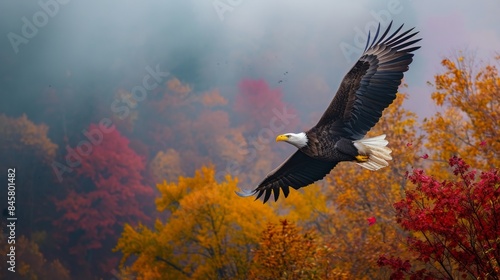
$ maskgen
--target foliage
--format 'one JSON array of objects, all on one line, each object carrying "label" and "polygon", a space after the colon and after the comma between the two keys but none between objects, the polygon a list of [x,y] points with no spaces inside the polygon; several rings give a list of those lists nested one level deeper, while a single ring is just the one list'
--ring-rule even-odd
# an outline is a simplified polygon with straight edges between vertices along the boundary
[{"label": "foliage", "polygon": [[[58,279],[62,280],[71,279],[70,277],[69,270],[57,259],[50,261],[47,260],[39,249],[38,244],[24,236],[17,237],[14,245],[8,245],[4,232],[0,229],[0,245],[1,243],[0,253],[5,257],[10,251],[10,246],[15,246],[15,255],[16,259],[15,272],[11,272],[6,269],[11,266],[5,261],[0,264],[0,268],[3,275],[11,275],[12,279],[36,279],[45,280]],[[3,229],[6,226],[2,224]]]},{"label": "foliage", "polygon": [[[49,127],[44,124],[36,124],[29,119],[25,114],[17,118],[13,118],[0,114],[0,167],[2,171],[0,174],[0,180],[7,183],[7,168],[15,168],[17,174],[14,183],[16,187],[16,215],[22,222],[17,225],[17,230],[26,234],[29,238],[37,226],[45,227],[47,223],[40,223],[40,220],[54,213],[53,207],[48,203],[39,203],[39,201],[46,201],[50,195],[60,190],[60,186],[54,186],[51,182],[54,177],[50,171],[50,166],[56,154],[57,146],[48,136]],[[7,185],[5,185],[5,190],[2,194],[4,198],[7,193]],[[1,207],[7,207],[6,203]]]},{"label": "foliage", "polygon": [[[414,279],[428,277],[439,279],[452,279],[461,277],[475,279],[500,279],[500,175],[497,169],[478,174],[460,158],[454,156],[448,160],[456,179],[448,181],[439,181],[428,175],[422,169],[415,169],[408,179],[415,185],[415,189],[407,190],[405,198],[395,204],[397,222],[405,229],[414,234],[406,240],[410,250],[417,253],[416,257],[405,261],[398,257],[380,257],[379,265],[391,267],[394,271],[392,279],[404,279],[404,275],[411,275]],[[423,269],[412,269],[413,264],[425,264]]]},{"label": "foliage", "polygon": [[[80,182],[74,188],[67,190],[66,196],[60,200],[55,199],[55,204],[62,216],[53,222],[57,229],[61,242],[66,242],[69,252],[80,260],[85,258],[89,250],[102,248],[104,240],[117,237],[119,228],[125,223],[138,220],[147,221],[149,217],[144,214],[144,200],[152,197],[152,189],[144,184],[142,172],[145,168],[144,160],[128,147],[129,141],[115,129],[103,136],[102,143],[93,146],[93,153],[87,156],[81,156],[81,166],[75,169]],[[89,130],[97,129],[96,125],[91,124]]]},{"label": "foliage", "polygon": [[237,188],[237,180],[228,175],[222,183],[215,180],[215,171],[213,167],[202,167],[192,178],[180,177],[177,183],[164,183],[156,185],[162,196],[156,200],[157,210],[170,218],[164,222],[157,220],[153,229],[141,225],[135,228],[127,224],[115,250],[123,253],[122,265],[132,256],[136,257],[131,266],[123,268],[125,270],[134,273],[138,279],[215,279],[246,278],[249,269],[252,249],[256,247],[261,230],[267,223],[278,220],[270,207],[249,199],[242,199],[235,196],[234,192]]},{"label": "foliage", "polygon": [[[436,90],[431,96],[437,106],[442,107],[445,111],[436,113],[432,118],[424,120],[423,127],[429,136],[426,146],[430,151],[431,159],[435,160],[432,169],[439,172],[431,173],[435,176],[441,176],[440,172],[444,167],[447,159],[455,155],[466,158],[471,165],[483,170],[500,166],[500,78],[497,67],[493,65],[487,65],[477,70],[478,67],[473,59],[460,56],[456,60],[444,59],[441,64],[446,68],[444,73],[436,75],[434,85]],[[500,57],[496,57],[498,63]]]},{"label": "foliage", "polygon": [[294,190],[290,192],[289,196],[285,199],[281,199],[276,203],[269,204],[274,208],[275,212],[285,217],[288,221],[292,221],[306,228],[319,228],[322,219],[328,212],[327,198],[323,191],[321,186],[317,184],[312,184],[304,188],[302,188],[296,191]]},{"label": "foliage", "polygon": [[9,160],[10,163],[18,162],[19,155],[24,155],[33,158],[37,158],[44,163],[49,163],[54,157],[56,152],[57,146],[47,137],[48,127],[44,124],[37,125],[30,121],[25,114],[18,118],[10,118],[0,113],[0,136],[0,153],[4,156],[4,160]]},{"label": "foliage", "polygon": [[181,160],[180,154],[176,150],[172,149],[168,149],[166,152],[160,151],[157,154],[150,163],[150,169],[154,182],[158,183],[164,180],[171,181],[175,180],[178,176],[182,175]]},{"label": "foliage", "polygon": [[[134,123],[133,130],[149,148],[155,160],[149,167],[156,183],[165,179],[171,180],[182,174],[193,174],[195,170],[206,164],[213,163],[221,170],[231,163],[242,163],[245,158],[245,152],[238,148],[247,144],[243,134],[243,128],[236,127],[228,111],[227,100],[220,93],[218,89],[201,92],[194,91],[192,87],[175,78],[166,82],[166,88],[152,94],[141,106],[137,106],[138,118]],[[164,173],[171,168],[163,179],[158,177],[160,173]],[[175,153],[182,155],[182,158],[176,159]],[[118,126],[127,126],[127,124],[122,124],[118,119]],[[233,170],[227,170],[230,174]],[[183,172],[178,172],[180,168]]]},{"label": "foliage", "polygon": [[[144,106],[138,107],[139,117],[134,127],[136,134],[144,136],[142,141],[150,147],[154,160],[149,166],[149,170],[153,175],[155,182],[175,179],[175,177],[184,174],[191,175],[204,164],[214,164],[219,172],[216,176],[218,180],[228,173],[238,177],[240,182],[246,185],[253,186],[274,167],[280,162],[279,154],[289,147],[285,145],[273,145],[276,134],[293,131],[297,125],[298,119],[296,111],[283,101],[282,91],[278,88],[272,88],[263,80],[243,79],[239,84],[234,103],[230,104],[217,89],[197,93],[192,87],[174,78],[167,82],[167,87],[162,91],[154,94],[144,102]],[[158,178],[159,172],[168,176]],[[175,153],[183,157],[176,159]],[[179,167],[183,171],[177,173]]]},{"label": "foliage", "polygon": [[[239,89],[238,93],[235,98],[234,109],[241,123],[245,126],[245,130],[254,131],[269,126],[270,121],[276,116],[276,112],[280,112],[286,109],[291,114],[297,115],[297,113],[294,109],[284,103],[282,99],[283,94],[279,88],[271,89],[267,83],[263,80],[242,79],[238,85]],[[298,117],[285,123],[285,124],[289,130],[297,123]],[[253,120],[251,122],[247,121],[249,119]]]},{"label": "foliage", "polygon": [[328,255],[332,254],[332,249],[324,245],[320,237],[312,230],[305,231],[286,220],[281,220],[279,225],[270,223],[262,234],[261,241],[258,248],[255,250],[252,268],[250,272],[250,279],[295,279],[348,279],[346,274],[333,269],[328,259]]}]

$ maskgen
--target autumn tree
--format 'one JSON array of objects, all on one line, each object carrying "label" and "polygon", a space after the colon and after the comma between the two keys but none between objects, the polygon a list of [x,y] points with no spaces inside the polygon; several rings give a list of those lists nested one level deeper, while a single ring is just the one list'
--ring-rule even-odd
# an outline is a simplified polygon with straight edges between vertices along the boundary
[{"label": "autumn tree", "polygon": [[305,230],[286,220],[281,220],[279,224],[269,224],[266,230],[263,231],[259,247],[255,250],[252,262],[252,268],[250,272],[250,279],[294,279],[349,279],[348,274],[342,272],[338,269],[334,269],[329,261],[329,255],[334,254],[333,250],[329,246],[325,245],[319,235],[313,230]]},{"label": "autumn tree", "polygon": [[337,267],[342,267],[357,279],[382,279],[389,276],[376,265],[380,252],[388,252],[399,253],[404,251],[403,244],[404,236],[394,219],[393,203],[402,198],[406,180],[405,173],[413,165],[417,164],[421,161],[419,151],[421,144],[421,137],[417,133],[417,124],[415,114],[402,108],[405,95],[399,94],[396,100],[385,110],[379,123],[369,132],[368,136],[387,134],[388,145],[392,150],[392,159],[388,167],[380,169],[375,172],[364,169],[352,163],[340,163],[327,178],[326,199],[330,201],[328,213],[319,215],[319,221],[316,228],[330,241],[330,246],[336,254],[332,261]]},{"label": "autumn tree", "polygon": [[32,159],[38,160],[43,163],[50,163],[54,158],[57,147],[47,136],[48,130],[49,128],[43,124],[37,125],[30,121],[25,114],[18,118],[11,118],[2,114],[0,117],[0,135],[3,135],[0,139],[0,150],[4,160],[14,164],[18,160],[20,155],[24,158],[30,157]]},{"label": "autumn tree", "polygon": [[[240,146],[245,146],[246,140],[243,135],[243,129],[235,125],[230,115],[228,101],[221,94],[217,88],[201,92],[195,91],[191,85],[184,83],[176,78],[171,78],[162,86],[150,93],[147,99],[138,104],[132,103],[132,107],[124,120],[120,120],[120,115],[114,116],[117,121],[118,127],[126,127],[127,131],[132,131],[134,136],[140,138],[148,147],[154,162],[148,166],[150,172],[155,178],[156,182],[160,182],[164,179],[170,179],[183,174],[192,174],[204,164],[212,163],[222,170],[235,163],[242,163],[245,158],[245,152],[238,152]],[[170,168],[169,166],[173,167],[168,177],[159,178],[158,174]],[[167,160],[175,160],[175,153],[182,154],[182,159],[174,163]],[[126,99],[130,94],[123,91],[120,96]],[[178,168],[182,169],[182,173],[173,171]]]},{"label": "autumn tree", "polygon": [[[17,229],[20,234],[22,233],[30,237],[36,226],[43,219],[53,213],[53,208],[47,201],[48,196],[61,189],[48,184],[41,184],[41,182],[49,182],[53,181],[50,165],[56,156],[57,145],[52,142],[47,135],[49,130],[48,126],[44,124],[35,124],[24,114],[17,118],[13,118],[0,114],[0,163],[1,170],[7,170],[7,168],[16,168],[16,183],[16,217],[23,221]],[[7,181],[7,172],[1,172],[0,177],[3,181]],[[38,202],[36,192],[40,195]]]},{"label": "autumn tree", "polygon": [[416,253],[414,257],[409,259],[397,255],[380,257],[379,265],[391,267],[393,271],[392,279],[405,279],[405,276],[412,276],[412,279],[456,279],[460,278],[477,279],[500,279],[500,173],[497,169],[479,173],[474,170],[463,160],[457,157],[449,158],[449,164],[453,171],[453,180],[442,181],[428,175],[422,169],[415,169],[409,178],[416,188],[406,191],[406,197],[395,204],[397,222],[406,230],[413,233],[407,240],[408,249]]},{"label": "autumn tree", "polygon": [[[280,88],[270,88],[267,82],[263,80],[242,79],[238,85],[238,92],[236,96],[233,109],[237,114],[237,118],[241,124],[245,125],[245,130],[249,130],[254,131],[262,128],[268,126],[271,120],[284,111],[288,114],[296,115],[297,113],[294,108],[286,104],[283,100],[283,94]],[[298,118],[290,118],[281,125],[289,129],[293,128],[298,122]]]},{"label": "autumn tree", "polygon": [[169,149],[165,152],[161,151],[160,150],[150,163],[150,169],[151,175],[155,183],[163,182],[163,180],[172,181],[176,179],[181,175],[182,175],[181,160],[180,154],[174,149]]},{"label": "autumn tree", "polygon": [[[110,132],[101,135],[101,143],[92,146],[92,153],[88,155],[80,155],[80,167],[75,167],[78,183],[68,190],[65,197],[61,199],[54,199],[56,207],[60,213],[60,217],[54,221],[60,240],[60,245],[65,246],[73,258],[82,263],[84,259],[90,259],[93,251],[102,253],[94,255],[94,259],[104,258],[104,252],[108,252],[112,249],[107,247],[108,241],[119,236],[119,231],[124,223],[139,220],[148,221],[148,217],[144,212],[146,201],[152,198],[152,189],[143,183],[143,172],[145,168],[144,159],[140,157],[128,146],[129,141],[115,129]],[[94,131],[99,130],[96,125],[90,124],[88,131]]]},{"label": "autumn tree", "polygon": [[423,127],[427,133],[428,141],[425,146],[429,149],[429,156],[434,162],[432,169],[438,171],[432,174],[440,177],[441,170],[446,167],[446,160],[455,155],[464,158],[473,166],[482,170],[500,166],[500,107],[500,78],[497,67],[500,56],[495,59],[496,64],[488,64],[480,67],[472,57],[465,57],[460,54],[454,59],[447,58],[442,61],[444,72],[435,76],[433,85],[435,89],[432,95],[432,99],[441,110],[432,117],[424,121]]},{"label": "autumn tree", "polygon": [[156,201],[157,210],[169,219],[156,220],[154,229],[140,224],[137,228],[127,223],[115,249],[123,254],[122,265],[128,260],[133,259],[132,265],[123,267],[127,271],[132,273],[139,279],[215,279],[246,278],[249,270],[252,250],[258,244],[260,233],[267,223],[277,221],[277,217],[269,206],[247,199],[238,198],[235,194],[237,179],[227,175],[225,179],[220,183],[215,180],[215,171],[213,167],[202,167],[192,178],[180,177],[177,183],[164,182],[156,186],[162,195]]},{"label": "autumn tree", "polygon": [[[67,280],[71,279],[69,270],[57,259],[49,261],[46,258],[40,250],[38,244],[22,235],[16,238],[15,251],[16,260],[15,267],[15,272],[8,271],[7,268],[11,266],[5,261],[1,262],[0,267],[2,274],[9,278],[1,278],[4,279],[34,279],[47,280],[56,279]],[[7,228],[2,222],[2,229],[0,229],[0,251],[2,256],[6,256],[10,251],[10,244],[8,244],[3,229]]]}]

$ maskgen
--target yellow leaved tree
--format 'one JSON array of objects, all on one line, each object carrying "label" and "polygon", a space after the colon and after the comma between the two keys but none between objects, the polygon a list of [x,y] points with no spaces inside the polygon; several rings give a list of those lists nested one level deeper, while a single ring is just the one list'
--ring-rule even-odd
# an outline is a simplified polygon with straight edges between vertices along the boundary
[{"label": "yellow leaved tree", "polygon": [[448,159],[455,155],[465,159],[469,165],[482,170],[487,170],[491,168],[500,166],[500,78],[497,67],[500,57],[495,57],[495,64],[489,64],[479,67],[472,57],[464,57],[459,55],[454,59],[445,59],[441,62],[445,69],[444,73],[436,75],[434,83],[435,90],[432,94],[432,98],[437,106],[444,109],[425,121],[423,127],[427,133],[429,139],[425,146],[430,150],[429,155],[433,163],[430,174],[441,178],[449,173],[437,172],[432,172],[432,170],[439,170],[447,166]]},{"label": "yellow leaved tree", "polygon": [[237,188],[237,180],[228,175],[223,182],[216,182],[214,167],[203,167],[191,178],[180,177],[178,183],[162,183],[157,186],[162,196],[156,200],[157,210],[169,217],[165,222],[157,220],[153,230],[141,224],[137,229],[127,224],[115,250],[123,253],[122,265],[131,256],[137,257],[131,266],[123,268],[129,273],[140,279],[216,279],[247,278],[253,249],[258,244],[261,231],[270,222],[277,222],[278,218],[271,207],[252,200],[237,197],[234,192]]}]

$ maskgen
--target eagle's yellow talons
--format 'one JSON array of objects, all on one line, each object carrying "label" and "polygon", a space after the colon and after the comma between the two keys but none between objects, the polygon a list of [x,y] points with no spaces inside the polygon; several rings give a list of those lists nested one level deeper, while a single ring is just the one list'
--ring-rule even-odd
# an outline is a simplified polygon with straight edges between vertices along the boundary
[{"label": "eagle's yellow talons", "polygon": [[358,155],[355,157],[358,162],[364,162],[368,161],[369,157],[368,155]]}]

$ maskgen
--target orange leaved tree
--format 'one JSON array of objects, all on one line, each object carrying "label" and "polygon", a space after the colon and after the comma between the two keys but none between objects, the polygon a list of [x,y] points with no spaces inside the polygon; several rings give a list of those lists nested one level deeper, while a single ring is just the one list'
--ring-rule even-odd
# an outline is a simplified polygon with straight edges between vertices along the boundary
[{"label": "orange leaved tree", "polygon": [[[447,167],[447,159],[453,156],[459,156],[467,160],[472,166],[484,170],[500,166],[500,77],[496,65],[500,60],[500,56],[495,59],[496,64],[489,64],[479,67],[472,58],[459,56],[455,59],[443,59],[442,64],[445,68],[444,73],[436,75],[434,83],[435,90],[432,97],[436,105],[444,109],[425,121],[423,127],[427,133],[428,139],[426,146],[429,150],[430,159],[434,159],[433,170],[439,170]],[[440,177],[450,173],[434,172],[430,174]]]},{"label": "orange leaved tree", "polygon": [[332,249],[324,243],[321,237],[313,230],[304,230],[293,223],[286,220],[281,220],[279,225],[270,223],[262,234],[261,241],[258,248],[254,254],[253,263],[249,279],[273,280],[278,279],[349,279],[348,275],[334,268],[332,263],[329,260],[329,256],[334,253]]}]

